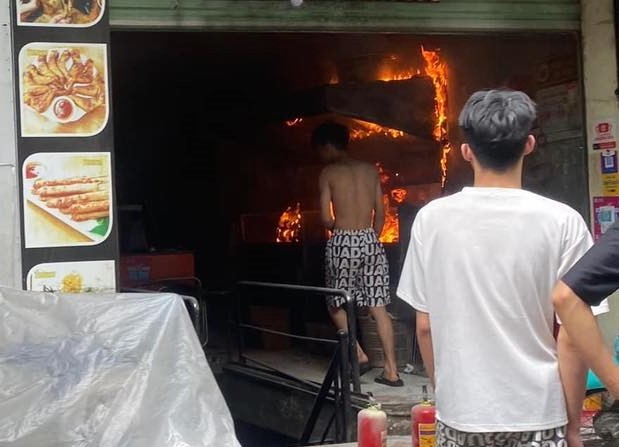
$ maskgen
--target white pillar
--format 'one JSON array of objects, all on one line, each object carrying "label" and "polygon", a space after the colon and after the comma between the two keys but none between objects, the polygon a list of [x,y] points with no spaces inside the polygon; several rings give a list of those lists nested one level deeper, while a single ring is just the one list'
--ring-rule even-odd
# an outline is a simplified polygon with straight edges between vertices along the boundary
[{"label": "white pillar", "polygon": [[20,231],[20,218],[18,188],[18,176],[16,138],[16,123],[14,98],[13,67],[9,2],[7,1],[0,6],[0,148],[0,285],[21,288],[21,254]]},{"label": "white pillar", "polygon": [[[592,197],[603,195],[600,162],[600,152],[593,150],[594,123],[600,120],[610,119],[614,125],[616,136],[619,125],[619,112],[618,101],[614,91],[617,87],[617,69],[615,47],[614,16],[613,0],[581,0],[582,18],[581,17],[582,31],[584,88],[586,116],[587,143],[592,230],[593,232],[593,208]],[[600,317],[600,323],[607,341],[612,347],[615,335],[619,335],[619,294],[615,294],[609,301],[611,313]]]}]

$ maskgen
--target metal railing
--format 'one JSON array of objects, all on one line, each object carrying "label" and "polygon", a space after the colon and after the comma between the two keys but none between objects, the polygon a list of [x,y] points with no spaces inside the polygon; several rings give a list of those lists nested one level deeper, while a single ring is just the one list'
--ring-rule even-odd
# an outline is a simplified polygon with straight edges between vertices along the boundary
[{"label": "metal railing", "polygon": [[[179,294],[172,291],[183,300],[193,326],[199,339],[201,338],[201,311],[198,299],[192,296]],[[147,293],[151,294],[159,292],[166,292],[165,290],[157,291],[150,289],[127,287],[122,287],[120,292],[133,293]],[[203,348],[206,343],[207,342],[203,342]]]},{"label": "metal railing", "polygon": [[[193,276],[188,277],[174,277],[164,278],[150,282],[136,285],[132,287],[121,287],[121,292],[137,292],[142,293],[165,292],[175,293],[183,297],[194,326],[197,332],[203,348],[205,348],[208,342],[208,322],[206,306],[203,299],[204,291],[201,280]],[[191,291],[186,289],[196,289]]]},{"label": "metal railing", "polygon": [[[325,436],[334,418],[335,424],[336,442],[348,442],[353,440],[353,410],[351,402],[351,381],[353,391],[357,393],[361,391],[358,359],[357,354],[355,304],[351,297],[346,291],[330,288],[265,282],[247,281],[240,281],[238,285],[237,318],[236,325],[238,329],[238,353],[240,361],[244,363],[247,359],[243,354],[244,346],[244,330],[251,330],[278,335],[299,340],[319,342],[337,345],[326,374],[315,398],[300,440],[301,444],[307,445],[314,430],[324,404],[330,395],[334,396],[335,412],[325,432]],[[241,308],[242,290],[247,288],[260,289],[273,289],[282,291],[301,292],[308,292],[314,296],[335,295],[344,297],[347,316],[347,330],[339,330],[335,340],[298,335],[257,326],[243,322]]]}]

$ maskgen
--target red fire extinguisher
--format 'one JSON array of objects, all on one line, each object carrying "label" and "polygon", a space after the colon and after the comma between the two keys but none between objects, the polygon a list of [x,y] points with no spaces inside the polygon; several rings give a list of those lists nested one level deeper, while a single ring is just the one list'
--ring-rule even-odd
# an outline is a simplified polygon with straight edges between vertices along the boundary
[{"label": "red fire extinguisher", "polygon": [[387,447],[387,417],[385,412],[381,410],[381,405],[375,401],[371,394],[368,393],[370,397],[370,405],[366,408],[358,412],[357,423],[357,435],[358,447]]},{"label": "red fire extinguisher", "polygon": [[436,431],[436,414],[435,407],[432,401],[428,398],[427,387],[423,385],[423,401],[411,408],[411,427],[412,443],[413,447],[435,447]]}]

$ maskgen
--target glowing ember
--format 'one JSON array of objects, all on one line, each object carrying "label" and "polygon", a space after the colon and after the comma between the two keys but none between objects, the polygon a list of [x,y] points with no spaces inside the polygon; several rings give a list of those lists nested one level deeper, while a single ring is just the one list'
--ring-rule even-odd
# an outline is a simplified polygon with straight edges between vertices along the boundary
[{"label": "glowing ember", "polygon": [[396,188],[391,191],[391,199],[398,204],[399,204],[403,203],[406,198],[407,194],[407,190],[400,188]]},{"label": "glowing ember", "polygon": [[302,220],[302,216],[300,207],[300,203],[297,202],[295,207],[289,206],[282,214],[279,219],[278,226],[276,232],[276,242],[281,243],[299,242],[299,237],[301,229]]},{"label": "glowing ember", "polygon": [[330,85],[338,84],[339,82],[339,78],[338,73],[334,70],[331,75],[329,80],[328,83]]},{"label": "glowing ember", "polygon": [[452,150],[448,137],[447,110],[447,78],[448,80],[446,63],[440,61],[439,50],[435,51],[425,50],[422,46],[421,51],[426,64],[425,70],[425,74],[431,78],[434,84],[436,105],[435,112],[435,118],[434,137],[441,145],[441,171],[442,173],[441,184],[443,188],[445,186],[447,171],[447,161],[448,153]]},{"label": "glowing ember", "polygon": [[393,138],[398,138],[403,137],[405,133],[399,130],[380,126],[376,124],[360,120],[354,120],[356,127],[350,128],[350,139],[354,141],[363,139],[375,135],[382,135]]},{"label": "glowing ember", "polygon": [[296,125],[302,122],[304,120],[301,118],[294,118],[296,119],[285,121],[286,125],[291,127]]}]

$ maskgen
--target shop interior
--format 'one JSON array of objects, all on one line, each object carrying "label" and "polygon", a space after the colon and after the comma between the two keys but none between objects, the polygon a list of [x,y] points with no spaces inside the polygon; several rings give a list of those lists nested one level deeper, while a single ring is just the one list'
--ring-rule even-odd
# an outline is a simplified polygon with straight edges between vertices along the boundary
[{"label": "shop interior", "polygon": [[[396,286],[411,223],[417,209],[440,195],[452,193],[473,182],[471,170],[459,155],[462,139],[457,126],[458,111],[469,95],[478,89],[507,87],[526,91],[539,105],[538,150],[526,160],[525,188],[566,202],[587,216],[586,171],[584,137],[577,35],[571,34],[463,35],[149,32],[113,31],[111,53],[116,189],[122,257],[121,277],[128,285],[174,277],[196,276],[200,281],[212,330],[223,327],[227,294],[238,280],[246,279],[321,286],[322,282],[322,257],[326,234],[319,224],[317,179],[322,165],[309,143],[312,127],[329,118],[347,125],[351,131],[350,155],[379,165],[388,212],[386,229],[381,236],[388,250],[392,289]],[[256,324],[296,333],[327,336],[333,332],[323,300],[270,295],[256,297],[245,313]],[[182,255],[142,273],[136,271],[147,256]],[[397,300],[394,292],[393,316],[408,325],[412,311]],[[262,347],[281,349],[289,346],[286,342],[262,338]],[[412,345],[407,341],[401,357],[403,364],[412,362]]]}]

